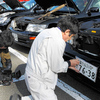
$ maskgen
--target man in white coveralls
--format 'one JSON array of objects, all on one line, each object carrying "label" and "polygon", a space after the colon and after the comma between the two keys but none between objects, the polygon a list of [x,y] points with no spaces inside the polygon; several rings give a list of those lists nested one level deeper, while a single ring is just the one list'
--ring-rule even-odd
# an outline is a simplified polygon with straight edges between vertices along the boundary
[{"label": "man in white coveralls", "polygon": [[64,61],[63,56],[64,50],[66,45],[65,41],[66,42],[71,39],[71,37],[75,35],[78,31],[78,27],[76,22],[77,20],[69,16],[68,16],[65,18],[61,19],[58,23],[57,27],[52,28],[43,30],[36,38],[33,43],[30,50],[28,57],[27,65],[25,71],[25,81],[28,89],[32,96],[33,100],[57,100],[57,97],[54,91],[55,87],[57,83],[58,75],[58,73],[64,72],[65,74],[67,71],[69,67],[77,72],[79,71],[74,67],[79,64],[79,61],[76,59],[72,59],[68,61]]}]

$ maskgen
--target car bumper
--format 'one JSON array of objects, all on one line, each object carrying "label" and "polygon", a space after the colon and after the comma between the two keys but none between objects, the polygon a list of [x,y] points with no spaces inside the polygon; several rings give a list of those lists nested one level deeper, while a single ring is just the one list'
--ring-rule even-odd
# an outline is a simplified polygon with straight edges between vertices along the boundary
[{"label": "car bumper", "polygon": [[9,29],[11,30],[13,37],[14,35],[15,43],[16,43],[23,46],[27,47],[31,47],[32,43],[34,40],[30,39],[30,37],[35,37],[40,33],[31,32],[23,31],[23,32],[15,30],[14,29],[10,27]]},{"label": "car bumper", "polygon": [[[71,49],[70,45],[67,44],[66,47],[65,52],[63,57],[65,61],[69,60],[70,59],[75,59],[76,56],[80,58],[93,65],[94,63],[94,65],[97,69],[96,77],[96,81],[95,82],[91,80],[87,77],[82,74],[83,73],[78,73],[70,69],[68,69],[68,73],[73,77],[84,83],[89,86],[95,89],[100,92],[100,62],[97,58],[97,60],[85,55],[79,53],[74,51],[74,50]],[[91,74],[93,77],[92,73]]]}]

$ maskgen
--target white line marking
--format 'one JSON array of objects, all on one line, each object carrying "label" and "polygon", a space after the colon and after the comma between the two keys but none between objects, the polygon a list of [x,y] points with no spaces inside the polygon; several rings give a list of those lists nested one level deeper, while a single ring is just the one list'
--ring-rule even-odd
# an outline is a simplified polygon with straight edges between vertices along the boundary
[{"label": "white line marking", "polygon": [[27,58],[15,50],[13,48],[9,47],[9,51],[20,59],[24,62],[27,63]]},{"label": "white line marking", "polygon": [[[87,97],[73,88],[59,79],[58,78],[57,86],[65,92],[74,98],[74,99],[79,100],[91,100],[91,99]],[[9,51],[20,59],[25,63],[27,63],[27,58],[15,50],[10,47],[9,46]],[[21,81],[19,80],[24,80],[24,75],[22,75],[20,79],[16,80],[14,80],[14,82]],[[23,99],[24,100],[28,100],[25,98],[30,98],[30,96],[26,96],[22,97]]]},{"label": "white line marking", "polygon": [[57,86],[65,92],[77,100],[91,100],[91,99],[87,97],[73,88],[64,82],[62,80],[58,79]]}]

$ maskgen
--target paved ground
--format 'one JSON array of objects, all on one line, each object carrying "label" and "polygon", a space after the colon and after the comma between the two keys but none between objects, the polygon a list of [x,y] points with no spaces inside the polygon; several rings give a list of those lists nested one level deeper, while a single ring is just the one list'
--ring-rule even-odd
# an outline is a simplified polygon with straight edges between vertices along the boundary
[{"label": "paved ground", "polygon": [[[70,76],[67,74],[59,74],[59,78],[56,89],[55,90],[56,95],[57,93],[58,99],[59,100],[76,100],[74,99],[79,100],[100,100],[100,93],[99,93],[96,91],[86,86],[78,81],[74,79]],[[28,54],[29,52],[29,48],[25,48],[18,45],[14,45],[11,49],[10,47],[10,51],[12,62],[13,67],[12,70],[13,72],[19,70],[21,71],[22,75],[24,75],[25,68]],[[0,100],[9,100],[11,95],[16,94],[14,93],[20,94],[23,99],[24,100],[29,100],[26,98],[30,96],[30,93],[29,93],[25,84],[25,83],[24,79],[11,84],[10,86],[1,86],[0,89]]]}]

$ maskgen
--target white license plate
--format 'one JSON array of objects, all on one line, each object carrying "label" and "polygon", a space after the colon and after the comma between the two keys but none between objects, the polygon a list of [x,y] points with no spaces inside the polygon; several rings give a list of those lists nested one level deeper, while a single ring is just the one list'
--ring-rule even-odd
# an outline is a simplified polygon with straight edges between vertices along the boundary
[{"label": "white license plate", "polygon": [[15,41],[18,41],[18,35],[14,33],[12,33],[13,37],[14,37]]},{"label": "white license plate", "polygon": [[93,65],[78,57],[75,58],[78,59],[80,62],[81,63],[77,66],[76,67],[80,72],[80,73],[88,78],[94,82],[96,81],[97,74],[97,70],[98,68]]}]

